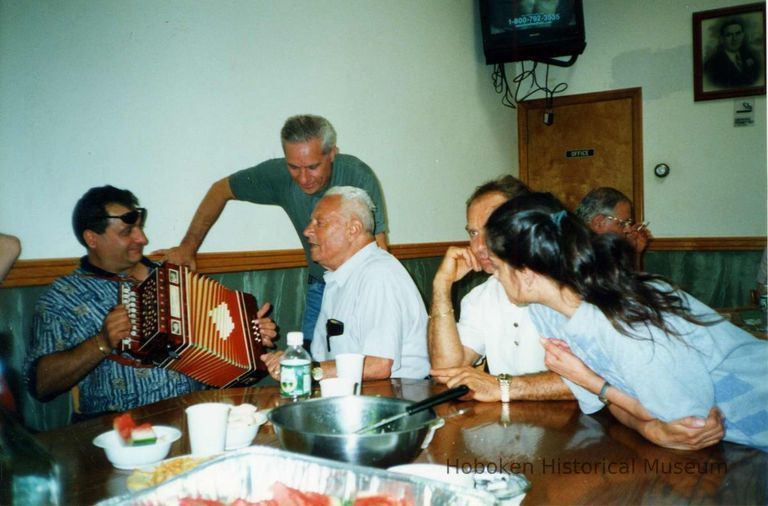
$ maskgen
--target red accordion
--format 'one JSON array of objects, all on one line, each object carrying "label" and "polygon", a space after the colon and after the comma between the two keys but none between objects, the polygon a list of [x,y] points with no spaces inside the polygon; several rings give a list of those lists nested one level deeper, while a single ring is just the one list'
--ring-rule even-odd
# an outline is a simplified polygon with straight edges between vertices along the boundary
[{"label": "red accordion", "polygon": [[258,311],[255,298],[250,294],[229,289],[214,280],[174,264],[164,263],[153,271],[149,277],[139,284],[120,283],[119,303],[126,305],[133,327],[130,337],[123,340],[121,350],[135,357],[142,363],[175,370],[209,385],[220,387],[245,386],[255,383],[267,374],[267,367],[259,358],[264,351],[260,336],[253,326]]}]

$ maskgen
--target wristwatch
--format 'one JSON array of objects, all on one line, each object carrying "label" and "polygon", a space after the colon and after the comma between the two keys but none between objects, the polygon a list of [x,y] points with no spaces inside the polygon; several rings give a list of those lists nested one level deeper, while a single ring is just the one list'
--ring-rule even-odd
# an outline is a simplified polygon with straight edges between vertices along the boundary
[{"label": "wristwatch", "polygon": [[324,373],[322,368],[320,362],[312,362],[311,365],[311,374],[312,378],[316,381],[321,381],[319,380],[323,379]]},{"label": "wristwatch", "polygon": [[510,400],[510,381],[512,377],[511,375],[505,373],[497,375],[497,378],[499,382],[501,402],[504,403],[508,403]]}]

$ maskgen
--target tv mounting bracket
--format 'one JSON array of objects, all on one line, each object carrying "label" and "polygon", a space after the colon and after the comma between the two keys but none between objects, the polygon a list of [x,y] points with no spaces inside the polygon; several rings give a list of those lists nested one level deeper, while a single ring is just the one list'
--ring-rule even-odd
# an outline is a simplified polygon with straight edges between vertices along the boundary
[{"label": "tv mounting bracket", "polygon": [[573,65],[576,61],[578,57],[578,53],[573,55],[571,55],[569,60],[565,61],[552,58],[538,58],[531,60],[533,61],[541,63],[549,64],[561,67],[569,67]]}]

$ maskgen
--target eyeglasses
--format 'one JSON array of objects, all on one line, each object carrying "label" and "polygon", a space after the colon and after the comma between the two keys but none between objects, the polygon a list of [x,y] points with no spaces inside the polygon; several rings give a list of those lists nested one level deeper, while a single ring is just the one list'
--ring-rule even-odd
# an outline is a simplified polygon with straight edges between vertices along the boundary
[{"label": "eyeglasses", "polygon": [[624,228],[630,227],[634,224],[633,219],[630,218],[625,220],[619,219],[618,217],[610,215],[604,215],[605,217],[606,218],[612,221],[616,221],[620,226]]},{"label": "eyeglasses", "polygon": [[140,224],[144,224],[146,220],[147,216],[147,209],[139,207],[130,211],[118,216],[110,215],[97,216],[96,219],[119,219],[124,223],[130,225]]}]

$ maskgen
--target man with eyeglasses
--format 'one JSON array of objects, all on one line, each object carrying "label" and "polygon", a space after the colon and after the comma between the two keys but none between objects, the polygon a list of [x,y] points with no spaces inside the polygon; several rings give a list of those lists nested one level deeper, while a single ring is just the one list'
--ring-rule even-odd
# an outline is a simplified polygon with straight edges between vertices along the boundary
[{"label": "man with eyeglasses", "polygon": [[[470,388],[474,399],[485,402],[506,402],[517,400],[570,400],[574,397],[559,375],[547,370],[544,361],[544,350],[526,308],[511,303],[498,280],[493,275],[494,269],[486,242],[484,228],[487,220],[494,210],[512,198],[530,193],[528,187],[510,174],[479,185],[466,202],[466,230],[469,236],[469,247],[449,247],[433,279],[432,301],[427,334],[433,378],[452,387],[465,383]],[[471,290],[461,301],[460,320],[456,321],[452,298],[453,286],[473,271],[491,274],[484,282]],[[471,366],[483,357],[487,360],[488,373]]]},{"label": "man with eyeglasses", "polygon": [[324,292],[323,267],[311,258],[310,246],[303,234],[313,209],[330,187],[345,185],[361,188],[370,196],[376,207],[373,233],[378,246],[387,250],[387,223],[382,190],[371,168],[355,156],[338,153],[335,130],[327,118],[311,115],[300,115],[288,118],[281,131],[281,142],[285,157],[268,160],[250,168],[244,169],[214,183],[200,204],[184,237],[178,247],[157,251],[173,263],[195,267],[195,256],[206,235],[230,200],[280,206],[286,211],[302,243],[308,267],[307,294],[302,328],[307,350],[313,335]]},{"label": "man with eyeglasses", "polygon": [[624,236],[639,256],[644,252],[652,236],[647,227],[647,223],[635,225],[632,218],[633,208],[631,200],[619,190],[609,187],[600,187],[592,190],[582,199],[575,211],[576,215],[580,217],[596,234],[613,233]]},{"label": "man with eyeglasses", "polygon": [[[143,230],[147,215],[147,210],[138,206],[138,200],[130,191],[108,186],[91,188],[77,203],[72,216],[72,224],[77,239],[87,250],[74,273],[58,278],[41,297],[35,307],[32,335],[25,366],[28,385],[35,398],[47,401],[78,385],[80,394],[80,413],[75,415],[83,419],[109,412],[119,412],[200,389],[202,384],[175,371],[148,366],[140,366],[131,359],[115,352],[119,342],[130,334],[131,326],[127,310],[123,305],[118,305],[118,281],[128,279],[140,282],[147,278],[156,265],[142,254],[148,240]],[[275,334],[273,321],[263,318],[258,321],[263,336],[270,340]],[[260,319],[268,308],[266,304],[259,313]]]}]

